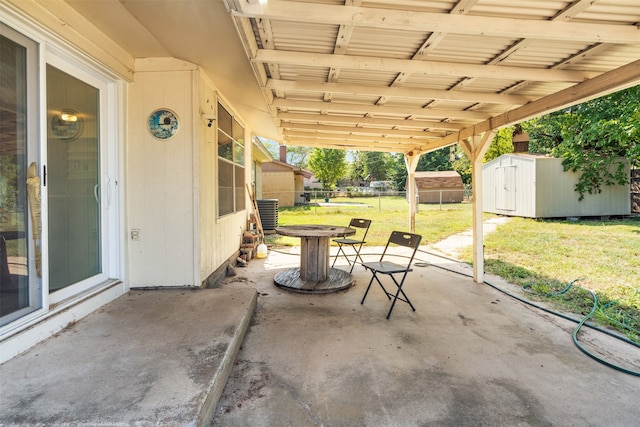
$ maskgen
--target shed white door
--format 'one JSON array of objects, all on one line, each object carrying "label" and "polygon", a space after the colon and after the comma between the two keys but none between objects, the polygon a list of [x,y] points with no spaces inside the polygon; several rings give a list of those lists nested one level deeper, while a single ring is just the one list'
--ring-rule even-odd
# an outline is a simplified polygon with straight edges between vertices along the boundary
[{"label": "shed white door", "polygon": [[495,173],[496,209],[501,210],[512,211],[516,210],[516,165],[510,165],[508,166],[500,166],[495,169]]}]

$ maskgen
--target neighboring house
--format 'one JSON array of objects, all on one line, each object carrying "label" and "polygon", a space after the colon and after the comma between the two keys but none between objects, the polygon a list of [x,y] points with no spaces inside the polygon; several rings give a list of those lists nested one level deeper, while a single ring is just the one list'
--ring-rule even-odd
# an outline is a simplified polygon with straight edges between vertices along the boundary
[{"label": "neighboring house", "polygon": [[262,168],[263,199],[278,199],[278,207],[288,207],[293,206],[297,203],[303,203],[307,201],[304,195],[304,178],[311,178],[311,173],[296,166],[286,163],[286,146],[280,146],[280,161],[275,160],[263,163]]},{"label": "neighboring house", "polygon": [[[483,183],[483,211],[506,215],[537,218],[624,215],[630,215],[630,189],[629,184],[624,185],[602,186],[602,192],[597,194],[586,194],[581,202],[575,188],[579,177],[578,173],[563,171],[562,159],[530,154],[505,154],[483,165],[482,177]],[[628,161],[621,159],[625,164],[629,175]]]},{"label": "neighboring house", "polygon": [[464,185],[461,177],[457,171],[424,171],[415,173],[416,192],[418,195],[419,203],[459,203],[463,201],[464,195]]},{"label": "neighboring house", "polygon": [[391,181],[371,181],[369,185],[369,187],[379,192],[385,192],[389,191],[393,189],[393,182]]},{"label": "neighboring house", "polygon": [[307,178],[305,176],[304,181],[304,188],[308,189],[319,190],[323,189],[322,183],[312,174],[311,176]]}]

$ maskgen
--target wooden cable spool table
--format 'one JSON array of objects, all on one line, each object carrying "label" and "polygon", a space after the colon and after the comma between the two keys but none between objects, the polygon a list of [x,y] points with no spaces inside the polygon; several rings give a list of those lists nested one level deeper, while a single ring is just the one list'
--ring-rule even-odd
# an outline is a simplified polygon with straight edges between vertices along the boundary
[{"label": "wooden cable spool table", "polygon": [[335,292],[349,288],[353,285],[353,279],[351,274],[345,271],[330,267],[330,238],[335,237],[352,235],[356,233],[355,228],[327,225],[298,225],[277,227],[276,232],[281,235],[301,238],[301,254],[300,267],[286,270],[276,274],[273,281],[278,287],[295,292],[308,293],[326,293]]}]

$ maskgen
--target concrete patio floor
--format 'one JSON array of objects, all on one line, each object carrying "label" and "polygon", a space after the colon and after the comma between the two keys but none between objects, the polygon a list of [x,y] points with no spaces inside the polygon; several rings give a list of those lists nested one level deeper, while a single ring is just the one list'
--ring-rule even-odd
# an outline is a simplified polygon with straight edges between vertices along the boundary
[{"label": "concrete patio floor", "polygon": [[[468,277],[469,267],[444,258],[422,253],[418,257],[432,265],[415,268],[404,288],[418,311],[399,301],[389,320],[384,319],[390,303],[378,287],[373,286],[363,306],[360,302],[370,275],[358,266],[354,271],[356,285],[344,292],[322,295],[294,294],[273,286],[273,275],[281,269],[298,265],[298,257],[273,250],[266,259],[255,259],[216,289],[133,291],[0,367],[0,425],[60,425],[371,426],[477,426],[481,425],[502,426],[634,426],[640,418],[640,379],[603,365],[586,356],[570,340],[575,324],[513,300],[489,286],[476,284]],[[586,329],[580,340],[618,365],[640,367],[640,350],[605,335]],[[516,288],[493,277],[486,279],[516,293]]]},{"label": "concrete patio floor", "polygon": [[[272,252],[266,261],[252,262],[247,269],[239,269],[235,280],[256,288],[260,294],[257,311],[220,402],[213,424],[217,426],[517,426],[634,426],[640,419],[640,379],[605,366],[586,356],[572,343],[571,334],[576,324],[523,304],[488,286],[475,283],[462,273],[471,274],[470,267],[447,259],[420,253],[417,257],[434,265],[414,268],[404,288],[418,311],[412,312],[407,304],[399,302],[389,320],[384,319],[390,304],[381,289],[374,284],[364,304],[359,304],[370,276],[359,265],[354,271],[356,286],[342,293],[326,295],[292,294],[271,286],[269,273],[289,265],[295,266],[298,258]],[[629,369],[640,367],[640,350],[600,333],[587,330],[579,336],[586,346]],[[488,280],[510,292],[518,292],[519,288],[490,276]]]}]

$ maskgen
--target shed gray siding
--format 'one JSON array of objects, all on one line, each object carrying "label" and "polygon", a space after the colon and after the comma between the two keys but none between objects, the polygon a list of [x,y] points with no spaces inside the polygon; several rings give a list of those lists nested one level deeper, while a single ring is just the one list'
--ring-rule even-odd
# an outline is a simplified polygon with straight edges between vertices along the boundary
[{"label": "shed gray siding", "polygon": [[515,216],[533,217],[535,213],[535,191],[536,187],[535,172],[535,160],[528,157],[505,155],[495,159],[483,166],[483,202],[485,211],[506,215]]},{"label": "shed gray siding", "polygon": [[[539,218],[581,216],[629,215],[631,210],[629,185],[603,186],[600,194],[586,194],[583,200],[579,201],[579,194],[574,190],[580,174],[563,171],[562,159],[530,155],[509,155],[501,156],[483,166],[483,211],[506,215]],[[629,164],[625,161],[627,173],[629,175]]]}]

